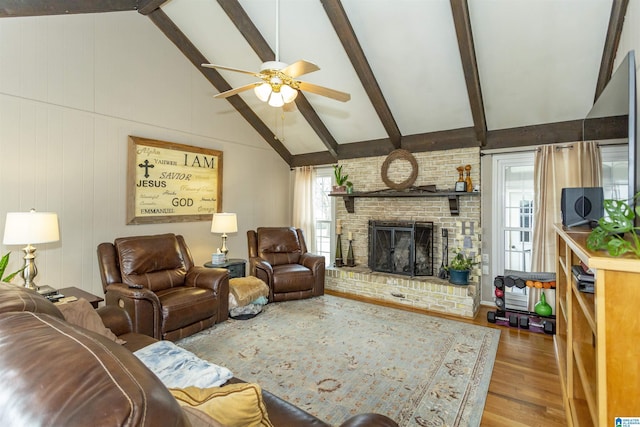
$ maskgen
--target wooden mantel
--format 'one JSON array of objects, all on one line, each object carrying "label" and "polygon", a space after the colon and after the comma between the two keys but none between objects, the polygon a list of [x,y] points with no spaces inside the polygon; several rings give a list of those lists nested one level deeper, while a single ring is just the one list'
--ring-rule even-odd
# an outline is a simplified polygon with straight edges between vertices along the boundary
[{"label": "wooden mantel", "polygon": [[362,192],[344,193],[330,193],[329,196],[336,197],[342,197],[344,201],[347,212],[351,214],[355,212],[354,204],[355,198],[361,197],[368,198],[387,198],[410,197],[448,197],[451,216],[459,216],[459,197],[474,196],[479,196],[481,192],[458,192],[447,190],[426,190],[418,188],[412,188],[407,190],[399,191],[390,189]]}]

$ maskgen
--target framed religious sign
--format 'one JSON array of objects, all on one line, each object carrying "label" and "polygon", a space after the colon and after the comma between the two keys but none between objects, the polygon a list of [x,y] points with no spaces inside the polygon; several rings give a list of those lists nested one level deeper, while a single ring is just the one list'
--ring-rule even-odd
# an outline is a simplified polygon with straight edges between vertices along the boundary
[{"label": "framed religious sign", "polygon": [[211,220],[213,214],[220,211],[222,204],[222,152],[198,147],[137,137],[129,136],[127,179],[127,224],[136,224],[197,221]]}]

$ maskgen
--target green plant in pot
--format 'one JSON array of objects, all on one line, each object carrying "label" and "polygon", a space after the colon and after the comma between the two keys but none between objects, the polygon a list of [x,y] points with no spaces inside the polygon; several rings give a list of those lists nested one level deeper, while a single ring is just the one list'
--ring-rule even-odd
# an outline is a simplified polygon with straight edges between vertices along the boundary
[{"label": "green plant in pot", "polygon": [[24,270],[24,267],[4,277],[4,274],[9,262],[10,252],[9,252],[3,256],[0,260],[0,278],[2,282],[9,283],[13,278]]},{"label": "green plant in pot", "polygon": [[[634,227],[634,221],[636,215],[640,215],[640,206],[636,206],[635,212],[626,201],[606,199],[603,203],[605,216],[598,220],[598,226],[592,230],[587,239],[587,247],[591,250],[605,250],[611,255],[617,257],[629,252],[633,253],[636,257],[640,258],[640,239],[638,235],[640,232],[640,227]],[[640,192],[633,197],[636,200],[640,199]]]},{"label": "green plant in pot", "polygon": [[479,264],[473,258],[466,255],[460,248],[453,249],[454,256],[450,262],[445,268],[449,273],[449,282],[458,285],[467,285],[469,282],[469,274],[474,265]]},{"label": "green plant in pot", "polygon": [[346,191],[348,194],[352,194],[353,192],[353,185],[351,181],[348,181],[345,183],[346,187]]},{"label": "green plant in pot", "polygon": [[343,165],[333,165],[336,185],[332,188],[334,193],[345,193],[348,180],[348,174],[343,174]]}]

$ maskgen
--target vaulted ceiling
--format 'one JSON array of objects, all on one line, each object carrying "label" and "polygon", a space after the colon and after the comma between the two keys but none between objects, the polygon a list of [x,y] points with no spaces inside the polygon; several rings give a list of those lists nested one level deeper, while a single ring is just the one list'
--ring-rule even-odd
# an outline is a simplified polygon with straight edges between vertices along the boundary
[{"label": "vaulted ceiling", "polygon": [[334,163],[339,159],[389,154],[393,149],[404,148],[414,152],[465,147],[497,148],[514,147],[580,140],[582,121],[611,75],[628,0],[279,0],[279,14],[276,20],[276,0],[31,0],[5,0],[0,3],[0,17],[109,12],[135,10],[149,18],[211,83],[211,95],[258,80],[246,74],[201,67],[201,63],[213,63],[257,72],[262,62],[273,60],[277,51],[282,62],[291,63],[301,58],[319,65],[320,69],[299,79],[352,94],[349,102],[344,103],[310,93],[299,94],[291,112],[268,106],[249,91],[224,99],[210,99],[229,106],[222,114],[240,114],[290,166]]}]

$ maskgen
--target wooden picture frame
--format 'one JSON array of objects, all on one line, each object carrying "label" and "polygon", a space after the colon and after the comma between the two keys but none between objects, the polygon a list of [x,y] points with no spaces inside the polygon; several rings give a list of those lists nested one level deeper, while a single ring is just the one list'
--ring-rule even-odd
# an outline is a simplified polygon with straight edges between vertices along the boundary
[{"label": "wooden picture frame", "polygon": [[127,224],[149,224],[175,222],[210,221],[214,213],[221,211],[222,201],[222,187],[223,155],[222,151],[133,136],[128,137],[127,195]]}]

